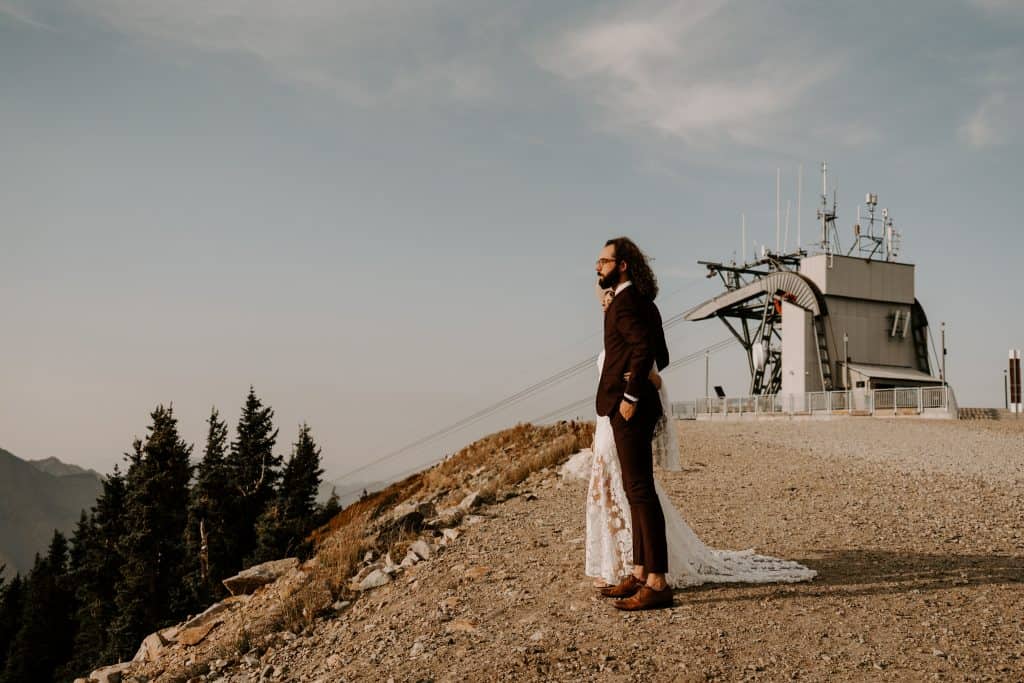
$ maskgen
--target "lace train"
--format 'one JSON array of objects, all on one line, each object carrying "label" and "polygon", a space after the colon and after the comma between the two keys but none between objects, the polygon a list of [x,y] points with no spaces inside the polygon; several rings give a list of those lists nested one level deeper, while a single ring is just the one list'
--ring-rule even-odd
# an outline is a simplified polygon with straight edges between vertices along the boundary
[{"label": "lace train", "polygon": [[669,564],[668,583],[674,587],[695,586],[707,583],[793,583],[813,579],[817,572],[796,562],[757,554],[753,549],[735,551],[709,548],[699,539],[672,504],[663,488],[656,479],[655,486],[665,517]]},{"label": "lace train", "polygon": [[[586,506],[585,575],[614,583],[632,570],[632,535],[628,503],[625,497],[618,460],[612,444],[611,450],[601,446],[594,451],[588,449],[575,454],[563,467],[560,474],[567,479],[589,479]],[[668,583],[676,588],[701,585],[705,583],[793,583],[812,580],[818,572],[793,561],[757,554],[754,549],[728,550],[710,548],[699,539],[674,506],[660,483],[656,479],[655,486],[665,517],[669,565]],[[610,426],[606,418],[599,418],[595,447],[606,438],[610,440]],[[603,433],[605,427],[609,433],[606,437]]]},{"label": "lace train", "polygon": [[[607,417],[597,417],[593,450],[584,450],[572,457],[561,469],[566,478],[589,478],[586,507],[585,574],[613,584],[632,570],[632,534],[629,507],[625,494],[610,421]],[[813,579],[817,572],[796,562],[757,554],[751,549],[737,551],[713,549],[703,544],[679,513],[659,483],[655,480],[655,488],[665,517],[669,567],[667,581],[674,587],[696,586],[706,583],[757,583],[798,582]],[[679,470],[679,448],[674,420],[668,416],[671,405],[663,384],[660,394],[666,417],[657,429],[653,443],[655,462],[666,469]],[[598,358],[598,368],[603,367],[604,351]]]}]

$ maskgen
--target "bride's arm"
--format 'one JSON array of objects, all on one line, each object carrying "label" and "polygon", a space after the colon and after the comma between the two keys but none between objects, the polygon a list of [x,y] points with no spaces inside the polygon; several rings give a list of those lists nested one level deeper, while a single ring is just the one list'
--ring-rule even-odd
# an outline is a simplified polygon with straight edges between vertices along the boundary
[{"label": "bride's arm", "polygon": [[[662,380],[656,369],[652,368],[649,374],[649,379],[654,386],[656,390],[660,390],[662,385]],[[623,376],[624,380],[628,382],[631,376],[632,372],[626,372]]]}]

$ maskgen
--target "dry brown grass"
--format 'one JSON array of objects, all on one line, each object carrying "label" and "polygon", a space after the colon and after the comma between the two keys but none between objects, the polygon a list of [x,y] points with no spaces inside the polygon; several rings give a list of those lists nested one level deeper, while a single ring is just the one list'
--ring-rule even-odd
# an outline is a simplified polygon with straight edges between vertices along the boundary
[{"label": "dry brown grass", "polygon": [[429,491],[453,490],[465,486],[477,469],[484,468],[488,480],[481,490],[481,495],[486,499],[489,492],[493,498],[503,488],[513,486],[523,480],[531,472],[554,464],[579,449],[590,445],[593,435],[593,423],[562,422],[548,427],[538,427],[528,424],[520,424],[475,442],[423,474],[423,488]]},{"label": "dry brown grass", "polygon": [[330,606],[334,599],[334,594],[328,581],[330,575],[325,572],[318,572],[314,571],[313,576],[290,595],[285,596],[282,601],[281,620],[281,626],[285,629],[294,633],[298,633],[302,631],[313,622],[315,618],[325,612]]},{"label": "dry brown grass", "polygon": [[[453,504],[472,489],[477,491],[485,501],[492,502],[500,494],[522,482],[532,472],[558,464],[574,452],[592,444],[594,423],[561,422],[555,425],[539,427],[528,424],[520,424],[474,442],[428,470],[414,474],[348,506],[326,525],[314,533],[311,539],[317,549],[318,564],[308,585],[326,586],[331,596],[338,597],[346,593],[347,583],[367,550],[372,549],[379,553],[392,552],[393,559],[399,560],[415,535],[408,530],[394,529],[379,537],[371,536],[371,524],[399,504],[412,499],[441,498],[447,506]],[[330,604],[324,593],[315,591],[308,595],[294,596],[294,604],[286,605],[280,618],[295,625],[309,619]]]},{"label": "dry brown grass", "polygon": [[[365,510],[361,515],[349,515],[348,523],[342,525],[324,537],[319,546],[317,555],[318,563],[314,578],[323,578],[331,588],[335,595],[340,595],[344,590],[346,580],[352,573],[370,544],[370,540],[366,538],[367,531],[366,524],[370,516]],[[339,514],[340,518],[347,510]]]},{"label": "dry brown grass", "polygon": [[547,445],[542,447],[502,473],[495,480],[500,488],[509,488],[518,484],[527,478],[530,473],[559,464],[572,454],[580,449],[579,437],[574,434],[567,434],[555,439]]}]

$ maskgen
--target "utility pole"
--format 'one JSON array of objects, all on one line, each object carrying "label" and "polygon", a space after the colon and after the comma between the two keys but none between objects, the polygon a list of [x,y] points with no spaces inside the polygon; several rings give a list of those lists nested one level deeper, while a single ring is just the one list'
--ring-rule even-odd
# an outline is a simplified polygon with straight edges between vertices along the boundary
[{"label": "utility pole", "polygon": [[705,397],[709,399],[709,370],[710,354],[707,350],[705,353]]},{"label": "utility pole", "polygon": [[1004,408],[1009,411],[1009,400],[1008,377],[1008,370],[1004,368]]},{"label": "utility pole", "polygon": [[849,339],[848,334],[844,331],[843,341],[844,345],[844,377],[843,375],[844,383],[844,389],[849,390],[850,381],[849,358],[848,347]]},{"label": "utility pole", "polygon": [[942,351],[941,364],[941,377],[944,387],[947,383],[946,366],[946,359],[947,351],[945,337],[945,323],[944,320],[941,324],[941,347]]}]

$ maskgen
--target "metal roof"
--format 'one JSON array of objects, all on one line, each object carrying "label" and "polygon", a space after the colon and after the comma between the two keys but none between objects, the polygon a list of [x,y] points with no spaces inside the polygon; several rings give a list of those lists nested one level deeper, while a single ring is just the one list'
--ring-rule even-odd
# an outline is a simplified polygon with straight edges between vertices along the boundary
[{"label": "metal roof", "polygon": [[777,271],[760,278],[743,287],[723,293],[693,308],[685,313],[684,318],[689,321],[703,320],[712,317],[721,311],[764,294],[789,294],[796,298],[791,302],[809,311],[816,316],[822,313],[823,305],[817,290],[809,280],[798,273],[789,271]]},{"label": "metal roof", "polygon": [[908,380],[918,382],[931,382],[938,383],[942,380],[929,374],[914,368],[893,366],[873,365],[850,362],[848,365],[851,370],[873,379],[885,379]]}]

